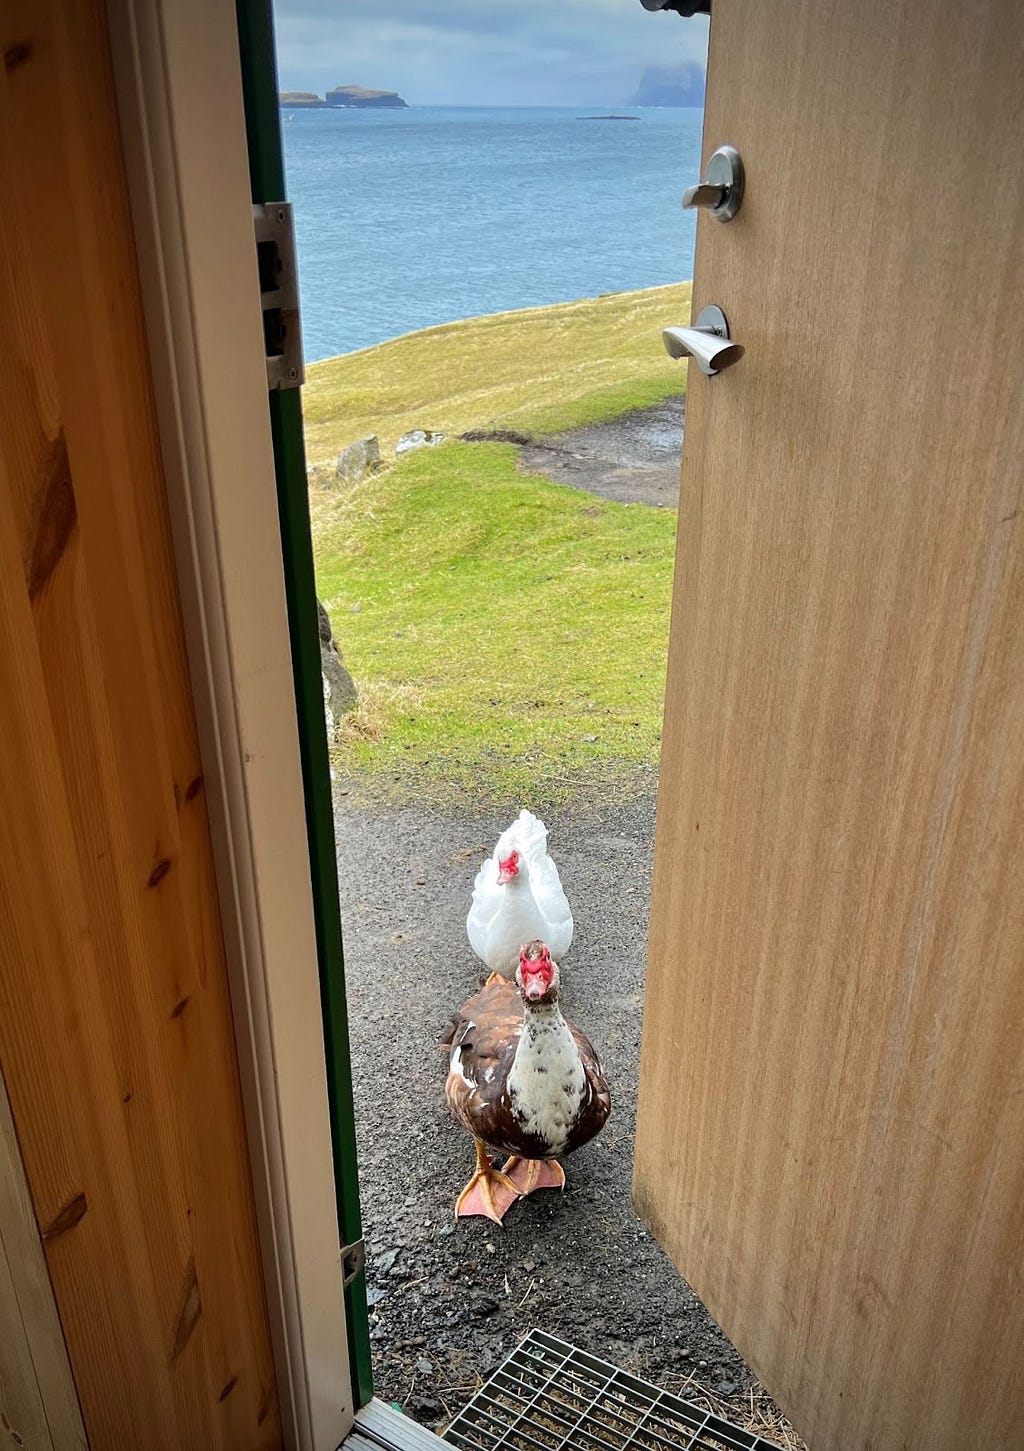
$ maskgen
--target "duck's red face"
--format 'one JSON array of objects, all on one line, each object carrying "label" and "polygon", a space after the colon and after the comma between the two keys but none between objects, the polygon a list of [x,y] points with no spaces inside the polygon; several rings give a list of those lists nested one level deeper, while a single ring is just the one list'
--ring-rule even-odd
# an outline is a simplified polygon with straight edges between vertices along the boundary
[{"label": "duck's red face", "polygon": [[538,1001],[546,996],[554,983],[556,969],[546,945],[539,943],[532,943],[521,950],[518,977],[523,996],[529,1001]]},{"label": "duck's red face", "polygon": [[512,850],[507,858],[498,860],[498,884],[503,885],[512,881],[519,874],[520,855],[517,850]]}]

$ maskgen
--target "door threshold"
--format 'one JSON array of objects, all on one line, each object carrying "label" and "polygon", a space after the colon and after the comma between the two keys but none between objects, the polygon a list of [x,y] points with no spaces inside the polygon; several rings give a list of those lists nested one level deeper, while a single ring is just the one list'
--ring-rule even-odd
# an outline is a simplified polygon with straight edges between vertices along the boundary
[{"label": "door threshold", "polygon": [[435,1451],[446,1444],[436,1435],[410,1418],[396,1411],[385,1402],[376,1397],[356,1413],[354,1427],[342,1444],[346,1451]]}]

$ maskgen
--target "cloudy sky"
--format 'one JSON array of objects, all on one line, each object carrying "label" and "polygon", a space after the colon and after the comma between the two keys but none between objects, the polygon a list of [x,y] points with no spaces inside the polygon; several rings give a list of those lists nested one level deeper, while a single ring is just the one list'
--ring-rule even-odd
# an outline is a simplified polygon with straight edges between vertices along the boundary
[{"label": "cloudy sky", "polygon": [[638,0],[275,0],[281,90],[323,91],[340,83],[398,90],[410,104],[514,104],[621,105],[629,98],[645,66],[692,61],[704,65],[707,41],[707,18],[645,12]]}]

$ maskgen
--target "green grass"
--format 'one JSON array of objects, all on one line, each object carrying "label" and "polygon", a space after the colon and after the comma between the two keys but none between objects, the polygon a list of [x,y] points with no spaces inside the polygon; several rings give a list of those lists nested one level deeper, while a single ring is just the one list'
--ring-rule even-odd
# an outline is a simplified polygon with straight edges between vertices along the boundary
[{"label": "green grass", "polygon": [[308,460],[312,466],[332,465],[339,452],[352,441],[374,432],[386,453],[402,433],[421,427],[454,435],[477,427],[510,428],[541,434],[600,420],[678,393],[685,387],[685,368],[667,357],[660,338],[663,326],[690,318],[690,283],[472,319],[420,331],[381,345],[311,365],[303,395]]},{"label": "green grass", "polygon": [[457,443],[408,455],[395,469],[363,481],[345,499],[318,496],[314,516],[319,589],[363,699],[347,724],[342,746],[345,765],[439,797],[454,790],[494,799],[558,800],[625,780],[637,766],[655,764],[660,737],[675,520],[671,512],[607,502],[516,471],[514,446]]},{"label": "green grass", "polygon": [[[517,448],[497,443],[452,442],[406,455],[393,466],[352,486],[310,490],[319,593],[360,693],[360,705],[345,719],[338,750],[341,769],[398,794],[536,804],[631,788],[639,771],[654,771],[659,753],[676,519],[671,511],[609,502],[517,470]],[[314,366],[303,397],[310,462],[323,464],[354,438],[376,431],[384,450],[401,433],[417,426],[454,434],[472,428],[512,428],[538,435],[605,419],[682,391],[685,373],[662,352],[660,327],[689,313],[689,285],[468,320]]]}]

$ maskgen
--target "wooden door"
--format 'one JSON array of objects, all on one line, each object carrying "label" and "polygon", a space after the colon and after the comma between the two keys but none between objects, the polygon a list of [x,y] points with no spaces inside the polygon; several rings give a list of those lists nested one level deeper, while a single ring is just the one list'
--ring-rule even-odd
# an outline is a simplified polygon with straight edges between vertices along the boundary
[{"label": "wooden door", "polygon": [[87,1446],[79,1405],[42,1246],[4,1086],[0,1078],[0,1426],[12,1445],[31,1451],[83,1451]]},{"label": "wooden door", "polygon": [[735,222],[700,221],[693,305],[721,304],[746,357],[713,380],[690,370],[636,1158],[637,1209],[816,1451],[1024,1446],[1024,557],[1020,511],[1024,457],[1024,26],[1016,0],[890,0],[879,6],[839,0],[714,0],[704,152],[731,142],[746,162],[747,194]]},{"label": "wooden door", "polygon": [[208,823],[172,556],[102,0],[0,0],[0,184],[5,201],[0,271],[0,703],[0,1061],[89,1444],[96,1451],[277,1448],[280,1434]]}]

